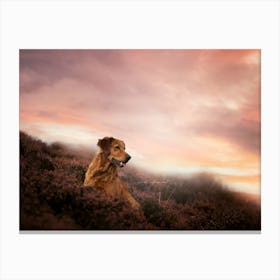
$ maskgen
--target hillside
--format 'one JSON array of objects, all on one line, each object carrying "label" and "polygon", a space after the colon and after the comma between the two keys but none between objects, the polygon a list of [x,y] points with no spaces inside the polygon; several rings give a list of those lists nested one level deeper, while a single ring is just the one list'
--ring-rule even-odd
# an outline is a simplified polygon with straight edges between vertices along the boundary
[{"label": "hillside", "polygon": [[261,230],[261,217],[260,204],[253,199],[241,193],[232,192],[208,174],[201,174],[194,177],[178,178],[170,176],[157,175],[140,170],[128,165],[120,171],[120,175],[127,184],[132,194],[141,203],[141,211],[134,210],[126,202],[109,198],[96,189],[88,187],[81,191],[81,187],[87,167],[95,151],[76,150],[59,143],[48,145],[20,131],[20,230],[27,230],[161,230]]}]

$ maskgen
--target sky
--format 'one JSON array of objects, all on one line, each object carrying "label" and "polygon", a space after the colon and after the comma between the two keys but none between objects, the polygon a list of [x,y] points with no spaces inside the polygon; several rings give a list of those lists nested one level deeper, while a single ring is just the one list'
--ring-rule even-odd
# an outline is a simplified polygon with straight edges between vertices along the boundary
[{"label": "sky", "polygon": [[127,151],[132,157],[131,164],[155,172],[167,174],[193,174],[201,172],[210,172],[236,190],[260,194],[260,139],[261,135],[260,114],[260,50],[20,50],[20,129],[47,142],[59,142],[95,148],[99,138],[111,136],[125,141]]}]

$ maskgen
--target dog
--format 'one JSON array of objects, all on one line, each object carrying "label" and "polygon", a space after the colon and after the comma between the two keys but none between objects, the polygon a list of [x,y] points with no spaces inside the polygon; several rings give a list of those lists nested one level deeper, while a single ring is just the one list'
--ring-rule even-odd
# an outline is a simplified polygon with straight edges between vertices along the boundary
[{"label": "dog", "polygon": [[139,209],[140,205],[133,197],[129,192],[124,182],[120,178],[118,174],[118,168],[122,168],[132,158],[129,154],[125,152],[125,144],[122,140],[116,139],[112,137],[104,137],[103,139],[99,139],[97,144],[101,150],[92,160],[87,170],[85,175],[84,186],[88,187],[89,186],[103,189],[106,193],[112,197],[116,197],[125,200],[129,202],[133,208]]}]

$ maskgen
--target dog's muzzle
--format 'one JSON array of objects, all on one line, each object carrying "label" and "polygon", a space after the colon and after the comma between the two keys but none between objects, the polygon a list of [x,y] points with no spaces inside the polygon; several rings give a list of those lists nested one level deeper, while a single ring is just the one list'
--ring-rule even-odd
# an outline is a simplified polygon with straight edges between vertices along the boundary
[{"label": "dog's muzzle", "polygon": [[127,154],[125,160],[126,161],[122,161],[124,162],[118,160],[114,158],[112,158],[112,163],[119,167],[124,167],[127,162],[131,159],[131,156]]}]

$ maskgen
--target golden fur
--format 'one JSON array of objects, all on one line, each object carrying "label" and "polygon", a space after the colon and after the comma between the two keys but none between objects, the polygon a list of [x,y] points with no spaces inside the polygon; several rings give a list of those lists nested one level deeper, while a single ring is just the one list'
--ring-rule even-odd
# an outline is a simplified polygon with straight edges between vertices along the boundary
[{"label": "golden fur", "polygon": [[125,144],[123,141],[116,139],[112,137],[106,137],[99,140],[97,144],[102,150],[95,156],[91,162],[85,175],[84,186],[90,186],[98,188],[102,188],[107,194],[113,197],[117,197],[129,201],[132,206],[136,208],[140,207],[139,203],[134,199],[127,189],[125,183],[121,181],[120,177],[118,175],[118,167],[123,167],[130,157],[125,151]]}]

